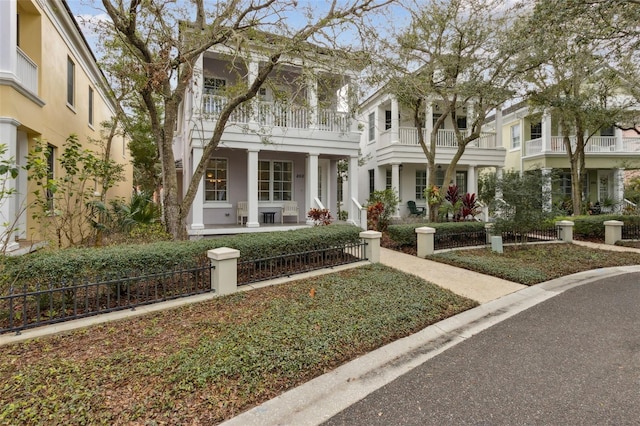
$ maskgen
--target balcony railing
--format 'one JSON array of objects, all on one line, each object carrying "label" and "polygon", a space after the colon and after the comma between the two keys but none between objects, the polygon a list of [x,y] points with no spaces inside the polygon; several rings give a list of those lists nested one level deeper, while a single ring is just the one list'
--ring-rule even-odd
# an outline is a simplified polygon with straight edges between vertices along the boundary
[{"label": "balcony railing", "polygon": [[38,66],[17,46],[17,63],[16,76],[25,88],[37,95],[38,93]]},{"label": "balcony railing", "polygon": [[[437,134],[436,143],[437,148],[438,147],[458,148],[458,144],[454,130],[440,129]],[[408,127],[399,127],[399,143],[403,145],[419,145],[418,138],[418,133],[416,128]],[[481,133],[480,137],[469,144],[470,147],[487,148],[496,148],[496,142],[495,133]],[[429,139],[426,129],[423,129],[423,134],[425,142],[428,143]]]},{"label": "balcony railing", "polygon": [[[231,115],[229,121],[233,123],[247,124],[252,123],[267,127],[281,127],[299,129],[314,129],[333,132],[349,132],[351,120],[348,113],[325,109],[319,109],[317,116],[317,123],[313,123],[313,115],[311,109],[303,106],[272,102],[260,101],[247,105],[240,105]],[[204,94],[202,112],[215,118],[227,104],[228,100],[224,96]]]},{"label": "balcony railing", "polygon": [[[636,138],[623,138],[621,149],[616,145],[616,136],[593,136],[588,141],[585,147],[585,153],[629,152],[636,152],[640,151],[640,137]],[[542,138],[536,138],[526,142],[525,147],[525,155],[533,155],[543,153],[543,143]],[[548,152],[555,153],[566,153],[567,151],[564,141],[564,137],[560,136],[552,136],[550,146]],[[569,138],[572,150],[575,150],[577,142],[575,135]]]}]

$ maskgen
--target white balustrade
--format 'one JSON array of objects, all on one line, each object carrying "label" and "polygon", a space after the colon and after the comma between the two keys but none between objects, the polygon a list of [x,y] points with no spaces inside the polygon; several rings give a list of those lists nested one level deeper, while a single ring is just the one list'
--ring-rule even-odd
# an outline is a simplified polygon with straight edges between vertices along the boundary
[{"label": "white balustrade", "polygon": [[38,66],[17,46],[17,64],[16,75],[22,84],[22,85],[35,94],[38,95]]}]

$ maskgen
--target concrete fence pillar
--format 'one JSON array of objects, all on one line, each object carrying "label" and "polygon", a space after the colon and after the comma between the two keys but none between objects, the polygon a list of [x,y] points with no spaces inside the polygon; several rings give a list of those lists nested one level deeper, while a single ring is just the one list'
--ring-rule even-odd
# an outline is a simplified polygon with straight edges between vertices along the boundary
[{"label": "concrete fence pillar", "polygon": [[434,253],[435,247],[434,239],[435,235],[436,229],[429,227],[420,227],[415,229],[417,236],[417,256],[423,258]]},{"label": "concrete fence pillar", "polygon": [[220,296],[235,293],[237,290],[237,260],[240,255],[240,251],[226,247],[222,247],[212,250],[208,250],[207,255],[211,262],[213,268],[211,272],[211,287],[217,296]]},{"label": "concrete fence pillar", "polygon": [[621,221],[611,220],[604,222],[605,230],[605,244],[614,245],[618,241],[622,239],[622,226],[625,224]]},{"label": "concrete fence pillar", "polygon": [[365,249],[365,255],[368,260],[372,263],[380,263],[380,242],[382,233],[377,231],[362,231],[359,235],[362,240],[367,243]]},{"label": "concrete fence pillar", "polygon": [[563,220],[555,223],[557,230],[557,235],[558,239],[564,242],[569,242],[569,243],[573,241],[573,233],[574,221]]},{"label": "concrete fence pillar", "polygon": [[487,245],[491,244],[491,237],[493,236],[493,232],[494,224],[492,223],[486,223],[485,225],[486,243]]},{"label": "concrete fence pillar", "polygon": [[360,225],[361,229],[367,230],[368,226],[368,211],[366,207],[364,207],[359,211],[361,212],[360,217]]}]

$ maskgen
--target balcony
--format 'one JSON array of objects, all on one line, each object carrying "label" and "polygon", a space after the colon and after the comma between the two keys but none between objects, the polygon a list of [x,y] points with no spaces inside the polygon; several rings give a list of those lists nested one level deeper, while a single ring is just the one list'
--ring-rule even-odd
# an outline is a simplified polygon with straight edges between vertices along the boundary
[{"label": "balcony", "polygon": [[[454,130],[445,129],[441,129],[437,131],[436,143],[436,147],[453,148],[457,148],[458,144]],[[404,145],[415,146],[419,146],[417,128],[405,127],[399,127],[399,144]],[[481,133],[480,137],[469,144],[468,147],[472,147],[486,149],[496,148],[496,137],[495,133]],[[423,136],[426,142],[428,143],[430,137],[425,129],[423,129]],[[385,140],[381,137],[381,141]]]},{"label": "balcony", "polygon": [[16,77],[22,86],[34,94],[38,96],[38,66],[18,47],[16,47],[17,51],[17,56]]},{"label": "balcony", "polygon": [[[585,147],[585,154],[608,153],[640,153],[640,137],[622,137],[622,143],[618,144],[616,136],[595,136],[590,138]],[[525,156],[530,156],[545,153],[567,153],[566,147],[562,136],[552,136],[548,149],[543,149],[544,144],[542,138],[538,138],[526,141],[525,146]],[[576,146],[576,137],[573,136],[569,138],[573,151]]]},{"label": "balcony", "polygon": [[[230,115],[229,122],[236,124],[254,124],[265,127],[276,127],[292,129],[315,129],[324,131],[345,133],[351,131],[351,120],[348,113],[327,109],[319,109],[316,114],[313,109],[302,106],[277,102],[256,101],[248,105],[241,105]],[[204,94],[202,105],[202,114],[215,120],[217,116],[227,104],[228,100],[225,96]]]}]

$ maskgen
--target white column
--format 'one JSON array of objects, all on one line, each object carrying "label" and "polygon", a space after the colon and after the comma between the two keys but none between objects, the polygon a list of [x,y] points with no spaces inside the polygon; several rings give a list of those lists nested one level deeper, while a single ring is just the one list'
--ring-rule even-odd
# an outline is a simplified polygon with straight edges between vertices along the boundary
[{"label": "white column", "polygon": [[[16,179],[13,179],[8,173],[0,177],[0,183],[5,194],[0,201],[0,251],[11,251],[17,249],[19,245],[14,238],[14,231],[18,217],[17,216],[17,195],[14,193],[16,188]],[[0,142],[6,146],[6,150],[2,157],[3,160],[8,160],[15,161],[16,157],[17,135],[17,128],[20,123],[11,118],[0,117]]]},{"label": "white column", "polygon": [[[197,113],[201,113],[203,109],[203,102],[204,80],[204,70],[203,72],[204,64],[204,54],[201,54],[197,61],[195,62],[192,81],[193,99],[193,104],[186,107],[191,108],[197,112]],[[190,118],[192,114],[183,114]]]},{"label": "white column", "polygon": [[317,129],[318,127],[319,109],[317,91],[317,79],[313,76],[308,78],[307,83],[307,99],[309,111],[309,120],[311,129]]},{"label": "white column", "polygon": [[[250,87],[258,77],[259,69],[259,63],[256,61],[250,61],[248,67],[247,83]],[[259,97],[257,97],[257,102],[252,102],[252,107],[251,116],[249,119],[249,121],[254,123],[258,121],[259,108],[258,107]]]},{"label": "white column", "polygon": [[0,40],[3,40],[0,44],[0,77],[4,77],[13,80],[15,76],[17,64],[17,35],[16,28],[17,2],[13,0],[4,0],[0,2]]},{"label": "white column", "polygon": [[426,105],[425,124],[424,122],[425,130],[425,137],[428,139],[424,142],[429,143],[429,139],[433,130],[433,101],[430,97],[425,100]]},{"label": "white column", "polygon": [[358,199],[358,180],[359,176],[358,169],[358,156],[352,156],[349,158],[348,181],[348,197],[344,202],[349,204],[348,211],[349,223],[359,226],[358,219],[360,212],[357,206],[352,199]]},{"label": "white column", "polygon": [[[400,164],[394,163],[392,165],[391,182],[392,189],[397,195],[400,199]],[[398,218],[400,217],[400,204],[397,204],[396,210],[393,214],[393,217]]]},{"label": "white column", "polygon": [[248,213],[246,225],[248,227],[259,227],[258,212],[258,158],[259,150],[252,149],[247,151],[247,207]]},{"label": "white column", "polygon": [[543,207],[543,211],[550,212],[552,208],[552,185],[551,176],[552,168],[541,168],[542,176],[542,193]]},{"label": "white column", "polygon": [[470,193],[474,193],[477,195],[478,190],[477,186],[476,167],[472,165],[469,165],[467,171],[467,192]]},{"label": "white column", "polygon": [[[191,207],[192,217],[190,228],[193,229],[204,229],[203,217],[204,209],[204,180],[206,177],[206,173],[201,179],[198,185],[198,188]],[[202,147],[193,147],[191,171],[195,170],[202,158],[203,152]]]},{"label": "white column", "polygon": [[613,170],[614,197],[616,204],[616,209],[618,213],[622,213],[621,212],[623,208],[624,192],[624,168],[618,168]]},{"label": "white column", "polygon": [[551,152],[551,140],[552,136],[551,127],[551,115],[548,111],[544,111],[541,123],[542,137],[542,152]]},{"label": "white column", "polygon": [[620,152],[624,151],[623,134],[623,130],[616,127],[614,131],[615,139],[615,150],[616,152]]},{"label": "white column", "polygon": [[[306,208],[305,212],[308,212],[312,208],[319,208],[315,201],[318,195],[317,191],[318,185],[318,153],[309,153],[306,160]],[[313,220],[307,219],[307,224],[313,224]]]},{"label": "white column", "polygon": [[502,105],[498,105],[496,109],[495,116],[495,126],[496,134],[495,139],[496,147],[503,147],[503,142],[502,138],[503,130],[502,128],[503,126]]},{"label": "white column", "polygon": [[399,106],[398,101],[395,97],[391,99],[391,144],[399,143]]}]

